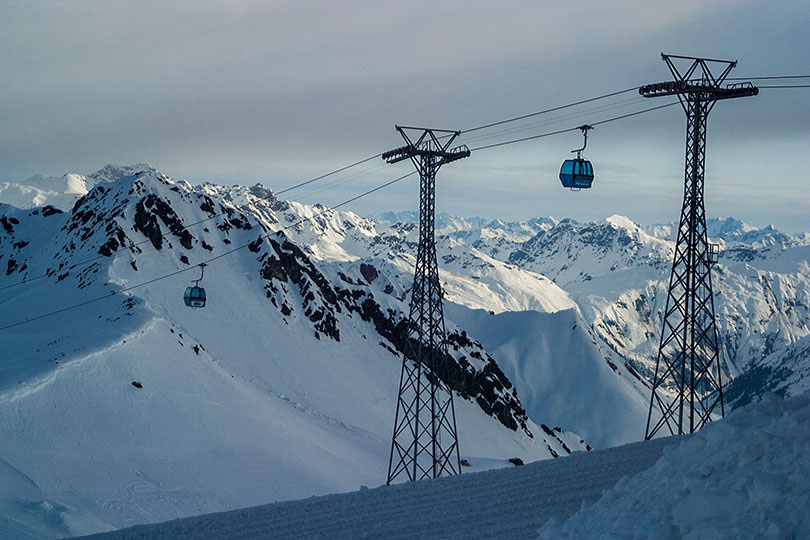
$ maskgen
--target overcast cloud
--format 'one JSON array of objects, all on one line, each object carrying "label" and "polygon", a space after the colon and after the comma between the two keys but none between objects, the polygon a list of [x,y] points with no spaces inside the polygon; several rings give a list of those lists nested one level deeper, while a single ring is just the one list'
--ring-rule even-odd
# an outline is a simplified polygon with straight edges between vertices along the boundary
[{"label": "overcast cloud", "polygon": [[[226,183],[263,184],[277,190],[401,144],[394,124],[463,129],[670,77],[660,52],[740,60],[731,77],[810,74],[810,11],[805,1],[556,2],[249,1],[207,2],[84,1],[38,2],[0,2],[0,181],[18,181],[35,174],[89,173],[109,163],[147,162],[175,178]],[[674,107],[597,127],[591,134],[586,154],[595,164],[597,177],[592,190],[576,194],[562,189],[556,177],[559,164],[582,139],[574,133],[479,152],[440,171],[438,209],[454,213],[508,219],[547,215],[597,220],[617,212],[643,222],[677,221],[682,193],[685,120],[682,109]],[[706,201],[708,217],[733,215],[758,226],[772,223],[789,231],[810,231],[810,89],[762,90],[759,96],[718,103],[709,118]],[[359,169],[371,174],[350,180],[335,179],[330,189],[289,192],[289,198],[333,204],[410,171],[408,163],[388,167],[376,162]],[[366,214],[417,206],[417,183],[411,179],[358,202],[350,208]],[[630,92],[610,102],[624,106],[541,126],[514,136],[562,129],[658,104]],[[512,137],[506,134],[472,143],[471,147]]]}]

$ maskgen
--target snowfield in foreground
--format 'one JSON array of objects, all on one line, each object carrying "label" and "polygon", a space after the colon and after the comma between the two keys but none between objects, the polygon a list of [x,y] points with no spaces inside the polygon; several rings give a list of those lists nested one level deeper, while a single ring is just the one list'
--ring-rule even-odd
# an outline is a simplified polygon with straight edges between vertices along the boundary
[{"label": "snowfield in foreground", "polygon": [[810,394],[787,400],[768,392],[761,402],[735,410],[723,420],[709,425],[699,433],[664,451],[664,456],[651,468],[631,478],[622,479],[592,506],[582,509],[561,525],[553,521],[546,524],[540,534],[540,540],[592,538],[628,539],[645,538],[655,539],[808,538],[810,530]]},{"label": "snowfield in foreground", "polygon": [[652,465],[671,439],[660,439],[649,443],[636,443],[595,452],[579,452],[565,458],[538,461],[522,466],[382,487],[343,494],[291,501],[143,526],[87,537],[108,540],[182,540],[206,538],[227,539],[297,540],[420,539],[440,540],[463,539],[533,539],[538,527],[550,516],[568,516],[580,508],[584,501],[591,502],[626,474],[632,474]]},{"label": "snowfield in foreground", "polygon": [[810,394],[787,400],[768,393],[763,400],[732,412],[725,420],[715,422],[691,437],[659,439],[517,467],[276,504],[149,525],[88,537],[107,540],[216,538],[223,539],[360,539],[365,538],[508,539],[609,538],[622,539],[805,538],[810,525]]}]

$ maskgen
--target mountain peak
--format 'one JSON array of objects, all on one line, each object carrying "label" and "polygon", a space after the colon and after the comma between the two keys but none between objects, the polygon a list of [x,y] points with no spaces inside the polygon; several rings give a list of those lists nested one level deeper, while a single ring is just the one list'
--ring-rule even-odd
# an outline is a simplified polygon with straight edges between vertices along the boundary
[{"label": "mountain peak", "polygon": [[158,170],[152,167],[147,163],[138,163],[131,165],[121,165],[107,164],[102,168],[87,176],[97,183],[105,182],[103,183],[115,182],[125,177],[136,175],[144,172],[153,175],[159,174]]},{"label": "mountain peak", "polygon": [[713,229],[711,232],[718,236],[731,234],[734,235],[747,233],[758,229],[747,224],[740,220],[733,217],[728,217],[724,218],[711,218],[707,220],[707,228]]},{"label": "mountain peak", "polygon": [[628,217],[616,214],[614,214],[605,219],[606,222],[618,228],[626,229],[630,231],[634,231],[638,230],[638,225],[630,219]]},{"label": "mountain peak", "polygon": [[85,195],[97,184],[115,183],[124,178],[134,176],[140,173],[147,173],[154,177],[162,176],[156,169],[145,163],[140,163],[131,165],[117,165],[109,164],[95,172],[86,176],[75,173],[67,173],[60,176],[50,176],[38,175],[32,176],[20,182],[0,182],[0,201],[22,209],[26,209],[50,205],[61,210],[66,211],[73,207],[77,200]]},{"label": "mountain peak", "polygon": [[35,175],[19,183],[13,182],[0,182],[0,201],[22,209],[27,209],[49,205],[65,210],[71,207],[76,199],[86,194],[89,188],[87,178],[78,174],[68,173],[61,176],[52,176]]}]

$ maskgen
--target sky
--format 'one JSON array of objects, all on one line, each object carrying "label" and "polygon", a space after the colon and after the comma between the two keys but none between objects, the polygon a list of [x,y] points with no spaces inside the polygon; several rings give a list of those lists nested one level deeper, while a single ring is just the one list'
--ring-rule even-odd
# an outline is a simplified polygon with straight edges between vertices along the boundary
[{"label": "sky", "polygon": [[[35,174],[90,173],[106,165],[146,162],[177,180],[265,186],[278,191],[403,144],[395,125],[461,130],[671,78],[661,52],[739,61],[729,77],[810,75],[810,51],[806,39],[810,18],[806,1],[489,1],[219,1],[172,2],[154,1],[0,1],[0,181],[21,181]],[[583,143],[577,131],[476,151],[478,146],[574,127],[666,103],[669,98],[645,99],[633,92],[490,129],[464,133],[457,139],[474,150],[469,158],[443,166],[437,177],[437,212],[509,220],[543,216],[594,220],[621,213],[640,223],[673,222],[679,218],[683,189],[686,119],[679,105],[598,126],[590,133],[585,156],[594,163],[594,188],[575,193],[562,188],[557,177],[561,162]],[[762,89],[758,96],[718,102],[708,118],[705,201],[707,218],[733,216],[758,227],[772,224],[788,232],[810,231],[810,88]],[[388,165],[379,158],[283,195],[302,202],[335,205],[413,170],[410,162]],[[418,179],[413,176],[344,207],[363,215],[418,208]]]}]

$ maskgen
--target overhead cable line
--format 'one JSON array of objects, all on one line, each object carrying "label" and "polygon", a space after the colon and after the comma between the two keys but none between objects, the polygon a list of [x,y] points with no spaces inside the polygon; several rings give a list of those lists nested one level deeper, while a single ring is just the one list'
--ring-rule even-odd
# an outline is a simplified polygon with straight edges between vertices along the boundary
[{"label": "overhead cable line", "polygon": [[[380,157],[381,153],[363,159],[308,180],[299,183],[274,193],[266,197],[256,197],[260,200],[267,200],[270,196],[274,197],[316,182],[349,169]],[[70,271],[110,256],[128,247],[122,244],[118,249],[111,251],[109,255],[104,255],[100,254],[73,264],[68,267],[60,270]],[[38,280],[50,276],[49,272],[33,277],[24,279],[18,282],[0,287],[0,291],[2,291]],[[193,227],[222,216],[225,213],[221,212],[189,224],[183,226],[183,230],[187,230]],[[135,243],[134,246],[137,247],[152,241],[148,238],[140,242]],[[165,239],[174,232],[168,231],[159,238]],[[234,209],[239,209],[252,203],[246,203],[242,205],[234,206]]]},{"label": "overhead cable line", "polygon": [[[555,107],[484,125],[468,129],[461,133],[466,133],[500,125],[557,111],[629,92],[638,88],[634,86],[628,89],[617,91]],[[316,177],[299,183],[274,193],[274,197],[296,189],[300,188],[380,157],[383,153],[379,153]],[[24,279],[18,282],[0,287],[0,291],[2,291],[48,277],[48,272],[34,277]],[[64,269],[69,271],[89,264],[108,256],[100,254],[74,264]],[[223,213],[218,213],[208,217],[184,226],[184,231],[223,215]],[[151,241],[150,239],[146,239],[134,245],[137,247]],[[111,255],[122,250],[127,246],[123,245],[109,254]],[[160,236],[165,239],[172,232],[169,231]],[[238,210],[247,204],[234,207]]]},{"label": "overhead cable line", "polygon": [[[575,131],[580,129],[578,126],[564,129],[516,139],[495,143],[474,148],[470,151],[476,151],[503,146],[520,142],[542,138],[563,133]],[[592,123],[589,125],[594,126],[634,116],[680,104],[676,101],[670,103],[641,110]]]},{"label": "overhead cable line", "polygon": [[344,177],[337,177],[326,182],[316,184],[309,187],[296,194],[297,201],[302,202],[306,198],[312,197],[321,193],[349,183],[354,182],[378,173],[385,168],[385,163],[377,163],[372,167],[358,171]]},{"label": "overhead cable line", "polygon": [[638,85],[630,88],[602,95],[555,107],[515,117],[500,121],[494,122],[460,131],[462,134],[489,128],[524,119],[529,118],[575,106],[603,99],[614,96],[633,91],[637,91]]},{"label": "overhead cable line", "polygon": [[582,111],[576,112],[570,112],[543,120],[532,122],[526,125],[510,127],[490,133],[484,133],[476,135],[470,138],[464,138],[465,143],[475,142],[513,133],[535,129],[539,127],[564,122],[576,118],[591,116],[594,114],[627,106],[628,105],[644,101],[642,97],[637,96],[624,99],[615,103],[606,104],[588,108]]},{"label": "overhead cable line", "polygon": [[[598,96],[530,113],[466,129],[459,132],[461,134],[468,133],[493,127],[549,113],[587,103],[630,92],[635,91],[641,86],[637,85],[629,88],[612,92]],[[782,76],[770,76],[729,78],[726,80],[766,80],[810,78],[810,75],[784,75]],[[440,139],[447,136],[441,136]]]},{"label": "overhead cable line", "polygon": [[[135,289],[172,277],[197,267],[203,264],[208,264],[246,248],[255,242],[255,240],[231,249],[223,253],[200,262],[134,285],[130,286],[74,304],[33,317],[0,327],[0,331],[39,320],[109,298],[123,294]],[[417,171],[412,171],[337,204],[311,216],[303,218],[276,231],[260,235],[260,238],[267,238],[312,220],[335,209],[339,208],[385,188],[415,174]]]},{"label": "overhead cable line", "polygon": [[380,157],[383,153],[379,153],[355,162],[351,164],[311,179],[281,190],[274,194],[276,196],[304,186],[320,180],[327,177],[344,171],[348,169],[362,164]]}]

